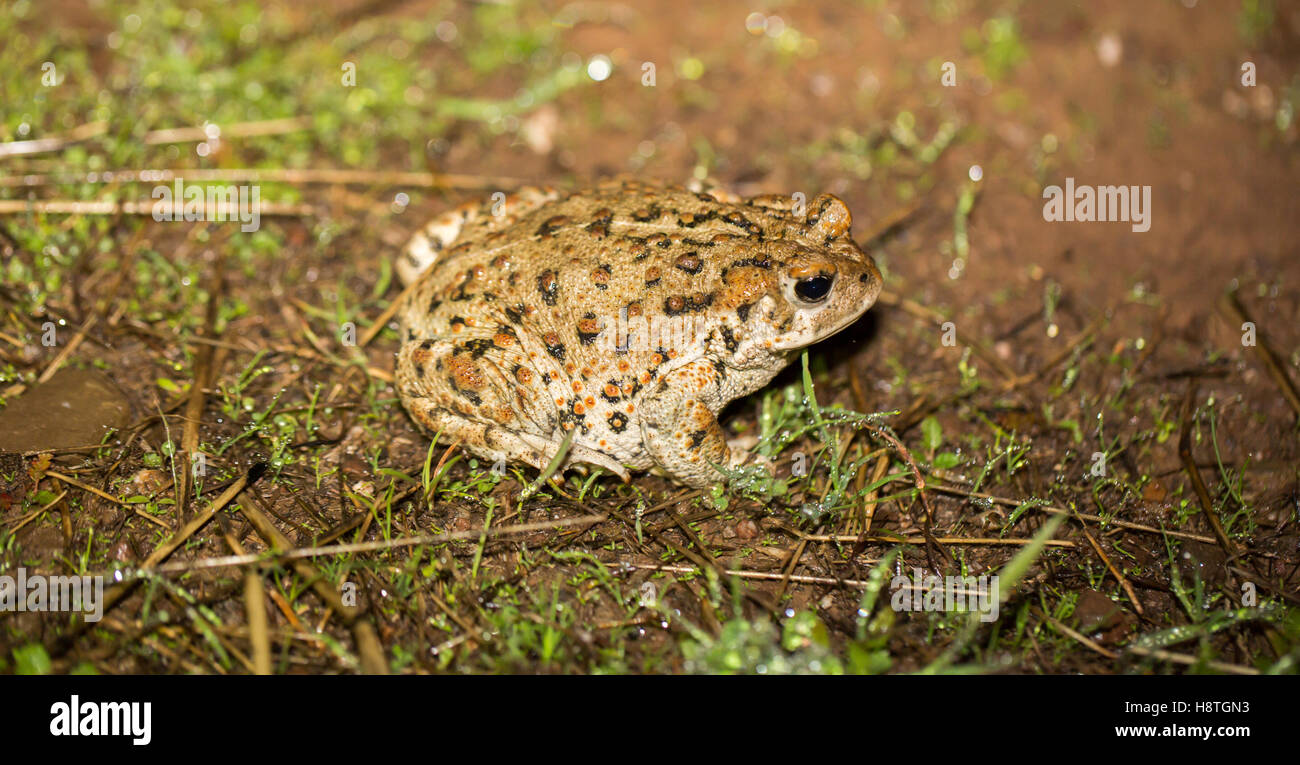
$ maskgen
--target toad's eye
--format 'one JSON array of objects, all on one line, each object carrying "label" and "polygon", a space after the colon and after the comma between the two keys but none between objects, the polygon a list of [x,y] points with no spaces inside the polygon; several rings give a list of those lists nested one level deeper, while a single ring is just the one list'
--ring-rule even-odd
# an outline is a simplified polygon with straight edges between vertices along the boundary
[{"label": "toad's eye", "polygon": [[833,281],[833,276],[818,275],[798,281],[794,286],[794,290],[797,296],[804,301],[811,303],[816,303],[822,301],[829,295]]}]

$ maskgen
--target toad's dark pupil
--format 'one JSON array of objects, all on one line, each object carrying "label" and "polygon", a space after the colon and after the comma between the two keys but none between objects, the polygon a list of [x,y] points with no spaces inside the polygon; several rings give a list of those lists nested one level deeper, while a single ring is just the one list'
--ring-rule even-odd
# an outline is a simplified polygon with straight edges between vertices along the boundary
[{"label": "toad's dark pupil", "polygon": [[801,299],[810,302],[818,302],[826,298],[830,291],[833,281],[831,277],[820,275],[796,282],[795,292]]}]

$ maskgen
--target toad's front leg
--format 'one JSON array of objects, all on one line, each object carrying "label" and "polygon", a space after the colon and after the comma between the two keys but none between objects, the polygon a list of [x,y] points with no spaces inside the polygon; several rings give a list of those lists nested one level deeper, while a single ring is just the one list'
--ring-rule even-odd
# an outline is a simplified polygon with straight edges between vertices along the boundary
[{"label": "toad's front leg", "polygon": [[648,454],[663,471],[680,482],[695,488],[705,488],[717,483],[725,483],[726,477],[722,470],[736,467],[749,461],[750,453],[729,447],[725,435],[714,414],[715,409],[721,408],[718,372],[709,362],[695,362],[678,368],[665,376],[641,404],[643,442]]}]

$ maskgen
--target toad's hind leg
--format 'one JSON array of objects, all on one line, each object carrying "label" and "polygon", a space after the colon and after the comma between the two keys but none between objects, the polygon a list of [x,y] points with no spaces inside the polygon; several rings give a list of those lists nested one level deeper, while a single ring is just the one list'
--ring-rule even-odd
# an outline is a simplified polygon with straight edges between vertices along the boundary
[{"label": "toad's hind leg", "polygon": [[463,204],[434,218],[411,237],[397,263],[396,270],[403,284],[408,285],[437,260],[439,253],[457,241],[468,228],[483,226],[489,229],[505,225],[541,205],[558,198],[558,193],[551,188],[525,187],[510,195],[498,196],[494,195],[485,200]]},{"label": "toad's hind leg", "polygon": [[488,422],[472,420],[440,406],[434,399],[421,397],[408,400],[407,407],[413,418],[431,435],[439,435],[441,440],[449,444],[459,443],[466,451],[494,463],[500,460],[522,462],[539,469],[544,468],[549,459],[542,444],[537,443],[534,439],[524,439],[519,433]]},{"label": "toad's hind leg", "polygon": [[[540,471],[545,470],[560,451],[562,440],[553,440],[531,433],[513,430],[491,423],[470,419],[440,406],[434,399],[421,397],[408,400],[407,407],[416,421],[431,435],[437,434],[446,443],[457,443],[474,455],[495,463],[501,460],[525,463]],[[561,472],[566,468],[582,465],[595,465],[610,471],[626,482],[630,477],[625,468],[607,455],[579,444],[571,443]]]}]

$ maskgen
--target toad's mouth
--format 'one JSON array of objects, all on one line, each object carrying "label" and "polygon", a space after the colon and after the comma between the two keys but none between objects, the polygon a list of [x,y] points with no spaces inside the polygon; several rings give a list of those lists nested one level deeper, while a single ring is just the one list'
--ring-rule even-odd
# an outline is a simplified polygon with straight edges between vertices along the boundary
[{"label": "toad's mouth", "polygon": [[836,335],[860,319],[875,302],[874,298],[865,302],[860,310],[844,313],[833,323],[828,325],[820,324],[814,319],[806,332],[791,332],[775,339],[772,344],[773,350],[786,351],[795,351],[826,340]]}]

